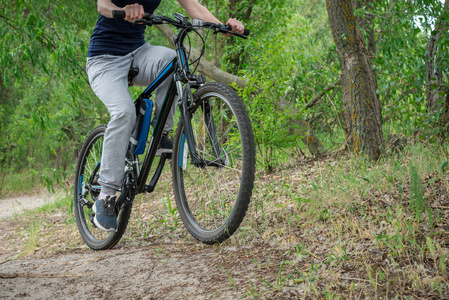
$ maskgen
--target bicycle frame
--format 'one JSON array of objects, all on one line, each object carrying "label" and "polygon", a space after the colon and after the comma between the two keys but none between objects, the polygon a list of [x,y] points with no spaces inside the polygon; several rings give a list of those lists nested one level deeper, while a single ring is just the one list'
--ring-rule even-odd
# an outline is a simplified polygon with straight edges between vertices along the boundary
[{"label": "bicycle frame", "polygon": [[[127,191],[132,193],[132,196],[140,193],[153,191],[158,181],[163,169],[165,162],[169,155],[163,154],[155,172],[149,184],[146,184],[162,135],[164,126],[166,122],[171,108],[177,96],[180,98],[179,105],[181,113],[181,117],[185,130],[186,137],[193,163],[201,165],[197,157],[194,138],[188,109],[189,103],[188,98],[192,95],[190,89],[192,84],[199,85],[204,84],[204,77],[191,75],[188,59],[183,45],[183,41],[190,29],[183,28],[175,39],[175,44],[177,55],[172,61],[165,66],[152,83],[139,95],[138,99],[149,99],[151,95],[163,82],[171,77],[171,81],[162,106],[155,125],[143,163],[140,169],[137,155],[133,155],[131,163],[137,176],[136,182],[127,182]],[[129,197],[128,193],[122,193],[117,202],[118,208],[123,203],[128,203],[134,197]],[[218,145],[214,128],[209,128],[209,133],[213,140],[215,145]],[[205,113],[211,119],[211,115],[206,112]],[[211,162],[206,165],[213,165]]]},{"label": "bicycle frame", "polygon": [[[95,203],[101,191],[99,175],[101,164],[101,149],[104,145],[105,125],[98,126],[89,133],[82,147],[75,172],[74,209],[77,225],[83,239],[89,247],[95,250],[111,249],[120,239],[126,230],[135,196],[140,193],[154,191],[162,172],[167,159],[172,156],[172,177],[176,202],[181,218],[192,236],[206,244],[220,243],[230,237],[237,229],[243,220],[249,204],[254,180],[255,164],[255,147],[251,124],[242,100],[232,88],[221,83],[212,83],[204,86],[205,80],[202,75],[193,75],[187,53],[183,43],[189,32],[202,28],[212,30],[216,33],[231,34],[245,38],[245,34],[233,33],[230,26],[219,23],[210,23],[195,19],[191,22],[181,14],[175,14],[176,20],[163,16],[146,14],[144,18],[136,22],[148,24],[169,24],[179,29],[174,39],[176,52],[176,57],[165,66],[136,100],[137,109],[143,100],[148,107],[148,114],[144,116],[145,127],[141,138],[136,134],[133,138],[138,138],[137,151],[134,151],[134,140],[130,140],[131,146],[125,157],[124,177],[115,207],[117,218],[116,231],[108,235],[103,233],[97,221]],[[173,152],[166,151],[155,161],[159,145],[163,137],[164,128],[176,102],[179,108],[180,118],[174,140]],[[143,143],[148,134],[150,107],[149,99],[154,91],[163,85],[168,88],[160,107],[155,120],[148,144]],[[125,12],[121,11],[113,11],[117,18],[125,18]],[[151,181],[147,184],[154,161],[157,166],[151,176]],[[137,123],[136,128],[140,128],[141,123]],[[128,79],[133,78],[130,72]],[[203,55],[204,47],[199,56]],[[213,210],[214,214],[206,213]]]},{"label": "bicycle frame", "polygon": [[[157,148],[161,139],[164,125],[166,122],[171,108],[174,102],[176,94],[175,89],[174,78],[172,75],[172,79],[164,100],[163,104],[155,125],[148,149],[145,156],[141,170],[138,174],[137,183],[137,193],[147,192],[151,192],[156,184],[166,158],[165,156],[160,157],[162,166],[159,171],[155,173],[152,180],[153,186],[145,188],[145,184],[151,168],[151,166],[156,154]],[[174,58],[160,73],[156,78],[140,96],[142,99],[146,99],[150,98],[152,92],[155,90],[175,71],[178,58]],[[136,170],[139,170],[138,165],[134,164]],[[137,157],[135,154],[134,162],[137,162]]]}]

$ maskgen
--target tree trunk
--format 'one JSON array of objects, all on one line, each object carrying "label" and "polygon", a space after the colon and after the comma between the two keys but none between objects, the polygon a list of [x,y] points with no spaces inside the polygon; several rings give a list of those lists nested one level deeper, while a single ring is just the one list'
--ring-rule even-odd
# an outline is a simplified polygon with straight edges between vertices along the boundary
[{"label": "tree trunk", "polygon": [[[376,54],[376,43],[374,26],[373,22],[374,16],[374,0],[353,0],[353,8],[354,10],[362,8],[363,6],[368,7],[372,14],[365,15],[364,17],[356,16],[356,22],[357,26],[361,28],[364,32],[366,38],[368,42],[368,46],[369,60],[368,58],[369,68],[372,70],[374,78],[374,83],[377,90],[377,77],[375,71],[372,67],[371,61],[373,60]],[[379,104],[379,114],[381,117],[381,122],[383,122],[382,117],[382,106],[383,105]],[[376,93],[377,97],[380,101],[379,94]],[[393,5],[391,1],[390,6]]]},{"label": "tree trunk", "polygon": [[[442,92],[446,94],[444,105],[442,110],[442,114],[440,120],[439,125],[441,129],[442,136],[448,138],[449,136],[449,90],[447,87],[449,86],[449,82],[446,82],[446,90]],[[439,20],[437,27],[438,33],[446,33],[446,38],[448,38],[447,35],[449,24],[448,25],[449,19],[449,0],[445,0],[443,11]],[[441,92],[437,95],[440,97],[444,97]],[[430,60],[435,61],[435,57]],[[426,88],[430,88],[428,84]],[[440,86],[440,92],[442,89]],[[427,97],[427,90],[426,95]]]},{"label": "tree trunk", "polygon": [[449,26],[447,24],[449,12],[449,0],[445,0],[444,7],[439,19],[437,20],[435,29],[428,40],[426,52],[426,90],[427,110],[429,114],[434,114],[442,109],[441,103],[445,93],[445,89],[443,86],[443,72],[439,65],[440,59],[438,59],[438,43],[445,32],[447,32]]},{"label": "tree trunk", "polygon": [[[199,63],[197,71],[202,74],[209,77],[215,81],[224,83],[230,85],[235,84],[238,88],[243,88],[247,86],[247,84],[244,79],[238,76],[225,72],[218,68],[213,64],[202,58]],[[295,120],[295,124],[298,125],[298,129],[296,133],[302,140],[308,148],[312,155],[317,156],[325,152],[324,147],[307,122],[302,120]],[[167,25],[155,25],[156,28],[161,31],[174,47],[173,38],[175,34],[171,28]],[[289,106],[291,105],[285,99],[281,99],[278,104],[279,108],[284,111],[288,108],[293,111],[294,114],[298,112]],[[200,52],[192,47],[190,54],[191,60],[196,60],[199,56]]]},{"label": "tree trunk", "polygon": [[341,81],[344,107],[345,109],[345,120],[347,139],[352,141],[352,146],[353,150],[356,155],[364,154],[373,160],[378,160],[384,148],[384,141],[382,127],[381,110],[379,101],[376,92],[376,85],[374,75],[370,66],[369,58],[369,54],[362,36],[359,30],[357,29],[351,0],[326,0],[328,14],[333,37],[340,57],[341,68],[342,72]]}]

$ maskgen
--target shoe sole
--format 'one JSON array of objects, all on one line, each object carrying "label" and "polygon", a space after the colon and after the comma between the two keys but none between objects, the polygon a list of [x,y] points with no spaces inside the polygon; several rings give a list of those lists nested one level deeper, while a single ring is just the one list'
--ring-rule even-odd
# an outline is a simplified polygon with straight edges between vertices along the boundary
[{"label": "shoe sole", "polygon": [[106,228],[100,225],[97,221],[95,217],[94,218],[93,220],[95,225],[101,230],[107,232],[113,232],[113,233],[117,232],[117,230],[113,228],[106,229]]},{"label": "shoe sole", "polygon": [[99,224],[99,223],[96,218],[96,208],[95,203],[92,208],[92,209],[95,214],[94,219],[93,217],[93,221],[95,225],[96,226],[101,230],[107,232],[115,232],[113,233],[117,232],[117,229],[113,228],[106,229],[106,228]]}]

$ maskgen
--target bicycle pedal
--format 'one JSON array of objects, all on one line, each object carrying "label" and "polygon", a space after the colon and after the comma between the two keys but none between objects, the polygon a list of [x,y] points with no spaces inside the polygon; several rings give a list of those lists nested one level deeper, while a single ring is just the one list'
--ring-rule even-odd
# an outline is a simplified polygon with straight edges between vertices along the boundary
[{"label": "bicycle pedal", "polygon": [[94,222],[95,213],[91,213],[90,215],[89,213],[89,216],[91,223],[95,229],[96,228],[97,228],[96,224]]},{"label": "bicycle pedal", "polygon": [[156,155],[155,156],[159,157],[163,155],[164,154],[166,154],[170,156],[166,158],[170,158],[172,153],[173,152],[172,149],[167,149],[161,148],[156,151]]}]

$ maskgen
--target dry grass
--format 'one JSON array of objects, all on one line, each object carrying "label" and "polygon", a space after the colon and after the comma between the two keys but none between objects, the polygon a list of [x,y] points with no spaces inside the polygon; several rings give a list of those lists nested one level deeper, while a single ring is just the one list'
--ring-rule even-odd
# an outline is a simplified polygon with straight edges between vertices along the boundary
[{"label": "dry grass", "polygon": [[[214,248],[219,253],[228,253],[230,249],[238,249],[231,257],[223,257],[220,266],[228,279],[230,288],[243,290],[243,294],[251,298],[286,298],[290,297],[338,299],[381,298],[448,298],[449,214],[448,174],[443,166],[447,159],[436,149],[430,149],[418,144],[373,164],[340,153],[311,161],[295,161],[270,174],[259,171],[250,209],[239,231],[228,241]],[[5,254],[2,259],[24,253],[43,256],[85,247],[78,236],[74,218],[67,207],[62,209],[56,207],[0,223],[3,230],[7,225],[15,230],[2,231],[0,250]],[[167,172],[154,193],[137,197],[128,230],[118,246],[136,247],[153,243],[182,243],[198,251],[198,244],[187,233],[174,210],[167,210],[169,200],[174,201],[169,176]],[[251,262],[255,277],[244,280],[229,271],[238,268],[239,256]],[[414,201],[421,201],[421,206],[414,205]]]}]

